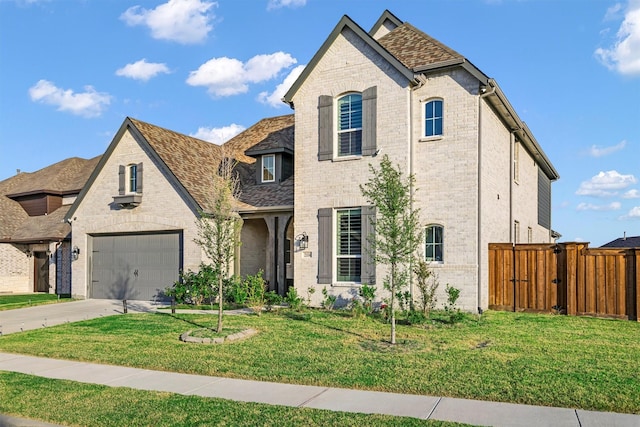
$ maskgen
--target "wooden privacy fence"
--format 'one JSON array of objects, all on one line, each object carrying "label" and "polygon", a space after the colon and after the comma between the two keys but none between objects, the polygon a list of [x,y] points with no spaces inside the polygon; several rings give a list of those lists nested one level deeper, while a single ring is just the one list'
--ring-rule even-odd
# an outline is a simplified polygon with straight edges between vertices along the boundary
[{"label": "wooden privacy fence", "polygon": [[609,248],[588,248],[588,243],[530,244],[507,244],[491,243],[489,247],[489,308],[497,310],[548,312],[558,312],[571,315],[588,315],[639,320],[640,308],[640,248],[621,249]]}]

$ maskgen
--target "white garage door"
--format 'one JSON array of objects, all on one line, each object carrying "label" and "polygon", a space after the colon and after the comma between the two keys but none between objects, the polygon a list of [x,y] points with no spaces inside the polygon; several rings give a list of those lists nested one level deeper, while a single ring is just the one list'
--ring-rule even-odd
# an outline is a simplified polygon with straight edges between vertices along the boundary
[{"label": "white garage door", "polygon": [[146,234],[108,235],[93,236],[93,242],[90,298],[100,299],[119,299],[156,301],[165,299],[164,294],[165,289],[177,281],[182,262],[182,233],[174,233]]}]

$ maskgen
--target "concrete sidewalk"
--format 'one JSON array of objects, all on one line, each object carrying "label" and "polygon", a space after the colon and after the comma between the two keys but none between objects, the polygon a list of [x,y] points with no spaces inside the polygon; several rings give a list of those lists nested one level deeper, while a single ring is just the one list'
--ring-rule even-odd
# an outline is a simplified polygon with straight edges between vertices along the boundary
[{"label": "concrete sidewalk", "polygon": [[16,372],[55,379],[62,379],[111,386],[227,399],[239,401],[350,412],[372,413],[456,422],[487,426],[560,426],[582,427],[601,426],[640,427],[640,415],[597,412],[562,408],[545,407],[450,398],[343,389],[337,388],[274,383],[175,373],[72,361],[51,359],[4,353],[0,353],[0,370]]}]

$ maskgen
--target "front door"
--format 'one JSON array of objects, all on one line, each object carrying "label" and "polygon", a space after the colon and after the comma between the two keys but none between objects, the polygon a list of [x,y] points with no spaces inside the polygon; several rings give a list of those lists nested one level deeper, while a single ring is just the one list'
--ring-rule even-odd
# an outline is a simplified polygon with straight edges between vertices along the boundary
[{"label": "front door", "polygon": [[34,292],[40,292],[49,293],[49,268],[48,257],[46,252],[34,252]]}]

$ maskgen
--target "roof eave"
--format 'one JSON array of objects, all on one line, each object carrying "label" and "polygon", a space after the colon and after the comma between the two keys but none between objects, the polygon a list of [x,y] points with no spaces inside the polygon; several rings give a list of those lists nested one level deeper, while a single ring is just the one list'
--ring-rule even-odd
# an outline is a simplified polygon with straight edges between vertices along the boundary
[{"label": "roof eave", "polygon": [[534,157],[536,161],[545,172],[551,181],[555,181],[560,178],[559,174],[550,161],[533,135],[533,134],[524,121],[522,121],[511,104],[494,79],[489,79],[488,84],[493,89],[491,94],[487,97],[494,100],[490,102],[496,109],[506,123],[510,126],[512,131],[517,135]]}]

